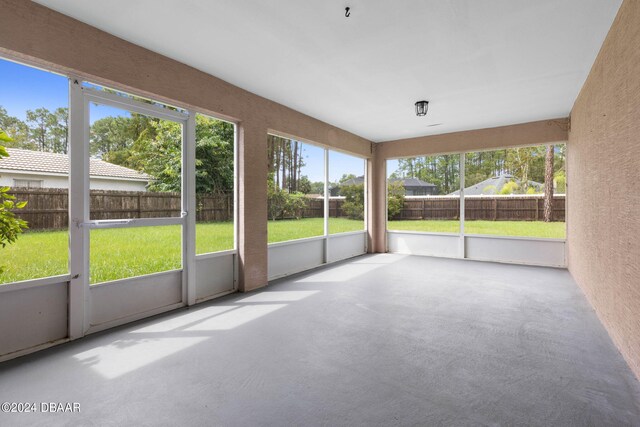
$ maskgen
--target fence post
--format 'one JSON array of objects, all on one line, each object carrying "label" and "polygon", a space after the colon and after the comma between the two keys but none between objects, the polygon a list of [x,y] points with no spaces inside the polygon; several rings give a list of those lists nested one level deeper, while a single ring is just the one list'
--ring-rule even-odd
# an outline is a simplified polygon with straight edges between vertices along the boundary
[{"label": "fence post", "polygon": [[493,211],[492,220],[495,221],[497,220],[497,198],[494,198],[493,201],[492,206],[493,204]]}]

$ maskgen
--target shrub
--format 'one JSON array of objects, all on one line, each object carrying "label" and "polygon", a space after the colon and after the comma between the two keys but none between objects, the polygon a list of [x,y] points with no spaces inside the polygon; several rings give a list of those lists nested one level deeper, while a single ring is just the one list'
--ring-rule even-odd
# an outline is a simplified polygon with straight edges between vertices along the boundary
[{"label": "shrub", "polygon": [[302,216],[302,212],[307,204],[307,198],[303,193],[299,192],[287,193],[289,192],[284,192],[284,206],[282,216],[288,218],[295,217],[293,218],[300,219]]},{"label": "shrub", "polygon": [[559,171],[555,174],[554,179],[555,193],[562,194],[566,193],[566,176],[565,171]]},{"label": "shrub", "polygon": [[482,194],[487,194],[492,195],[490,194],[495,194],[496,190],[496,186],[494,185],[488,185],[484,187],[482,191]]},{"label": "shrub", "polygon": [[364,184],[355,185],[342,186],[340,190],[345,199],[344,203],[342,205],[342,211],[346,214],[348,218],[360,220],[364,219],[364,198],[365,200],[364,191]]},{"label": "shrub", "polygon": [[[15,202],[15,196],[8,193],[10,187],[0,187],[0,246],[4,247],[8,244],[15,242],[19,235],[24,229],[28,228],[27,222],[14,216],[13,209],[21,209],[25,207],[28,202]],[[11,138],[0,128],[0,142],[10,142]],[[0,159],[4,157],[10,157],[4,146],[0,146]],[[3,267],[0,265],[0,273],[3,273]]]},{"label": "shrub", "polygon": [[405,190],[403,185],[401,181],[394,182],[390,182],[388,185],[388,218],[392,219],[399,215],[403,208],[404,204],[405,194]]},{"label": "shrub", "polygon": [[301,216],[303,210],[306,206],[307,200],[304,194],[298,192],[290,193],[279,188],[274,182],[271,177],[268,181],[267,195],[268,199],[268,215],[271,220],[294,217],[298,220]]},{"label": "shrub", "polygon": [[519,189],[519,185],[514,181],[510,181],[506,183],[505,183],[501,190],[500,190],[499,194],[504,195],[516,194],[517,193]]}]

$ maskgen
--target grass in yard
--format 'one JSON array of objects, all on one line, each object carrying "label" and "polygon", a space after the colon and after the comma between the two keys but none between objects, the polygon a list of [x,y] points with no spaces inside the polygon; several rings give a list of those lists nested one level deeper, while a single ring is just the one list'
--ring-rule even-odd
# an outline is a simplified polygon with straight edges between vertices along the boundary
[{"label": "grass in yard", "polygon": [[330,234],[334,234],[346,232],[360,231],[364,231],[364,220],[354,220],[343,218],[329,218],[329,230]]},{"label": "grass in yard", "polygon": [[177,225],[163,226],[91,230],[90,235],[90,284],[114,280],[181,268],[181,226]]},{"label": "grass in yard", "polygon": [[[90,284],[181,268],[181,227],[177,225],[168,226],[91,230],[90,235]],[[15,243],[0,249],[0,265],[5,267],[4,273],[0,274],[0,284],[64,274],[68,274],[68,231],[28,231],[22,234]],[[219,222],[217,223],[198,223],[196,227],[196,254],[233,249],[233,222]],[[274,242],[323,235],[323,218],[310,218],[298,220],[269,221],[269,241]],[[330,224],[332,233],[359,230],[363,228],[362,221],[356,221],[340,218],[332,218]]]},{"label": "grass in yard", "polygon": [[[465,221],[465,234],[475,234],[548,238],[565,238],[565,222],[556,222],[546,223],[542,221]],[[451,220],[394,220],[388,222],[388,229],[393,230],[427,232],[440,232],[459,233],[459,221]]]},{"label": "grass in yard", "polygon": [[0,276],[0,283],[4,283],[67,274],[68,270],[68,231],[29,231],[21,234],[16,242],[0,249],[0,266],[4,267],[4,271]]},{"label": "grass in yard", "polygon": [[[269,221],[268,226],[268,239],[269,243],[273,243],[297,239],[319,236],[324,235],[324,222],[323,218],[306,218],[298,220],[287,220]],[[352,220],[345,218],[330,218],[329,225],[330,233],[333,234],[352,231],[359,231],[364,229],[364,223],[360,220]]]},{"label": "grass in yard", "polygon": [[234,249],[234,233],[233,222],[204,222],[196,224],[196,254],[202,254]]}]

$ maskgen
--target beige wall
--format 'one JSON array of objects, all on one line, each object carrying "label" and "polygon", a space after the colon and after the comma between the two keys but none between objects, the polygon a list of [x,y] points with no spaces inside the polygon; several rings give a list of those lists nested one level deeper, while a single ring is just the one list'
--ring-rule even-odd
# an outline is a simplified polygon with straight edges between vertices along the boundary
[{"label": "beige wall", "polygon": [[122,40],[78,21],[29,1],[17,0],[0,0],[0,55],[131,92],[232,120],[239,124],[239,253],[241,269],[240,288],[247,291],[267,284],[266,161],[266,134],[268,129],[365,157],[371,157],[371,142],[345,131],[248,92],[193,68]]},{"label": "beige wall", "polygon": [[569,141],[568,182],[568,263],[570,271],[587,296],[614,341],[638,377],[640,373],[640,191],[638,187],[640,181],[640,0],[625,0],[623,3],[571,113],[571,129]]},{"label": "beige wall", "polygon": [[387,159],[436,154],[442,154],[486,150],[518,146],[527,146],[557,143],[563,143],[567,141],[567,118],[562,118],[553,119],[506,126],[458,132],[383,142],[378,149],[377,153],[381,158]]}]

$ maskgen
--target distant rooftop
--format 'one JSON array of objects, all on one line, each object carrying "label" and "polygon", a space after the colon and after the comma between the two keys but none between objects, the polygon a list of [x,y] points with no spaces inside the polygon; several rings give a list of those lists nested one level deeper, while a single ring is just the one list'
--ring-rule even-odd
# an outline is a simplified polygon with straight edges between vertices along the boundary
[{"label": "distant rooftop", "polygon": [[[7,170],[22,171],[60,174],[69,175],[69,156],[65,154],[8,148],[9,157],[0,159],[0,170]],[[152,179],[149,175],[121,166],[110,163],[97,159],[90,159],[90,177],[103,177],[127,179],[147,182]]]},{"label": "distant rooftop", "polygon": [[[498,194],[505,184],[512,181],[517,183],[519,187],[523,183],[511,174],[502,174],[487,179],[474,185],[467,187],[464,190],[465,196],[480,195],[493,195]],[[528,186],[538,190],[542,188],[543,184],[533,181],[528,181]],[[460,191],[458,190],[449,195],[459,195]]]},{"label": "distant rooftop", "polygon": [[390,178],[388,181],[392,183],[400,181],[403,185],[405,188],[410,187],[436,187],[436,185],[428,182],[426,182],[416,178]]},{"label": "distant rooftop", "polygon": [[[434,184],[426,182],[416,178],[391,178],[387,181],[392,182],[396,182],[401,181],[404,187],[436,187]],[[354,178],[349,178],[339,183],[340,186],[360,185],[364,183],[364,176],[359,176]]]}]

